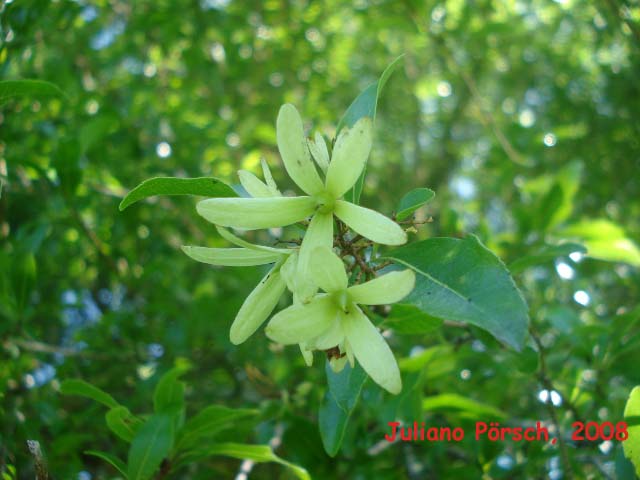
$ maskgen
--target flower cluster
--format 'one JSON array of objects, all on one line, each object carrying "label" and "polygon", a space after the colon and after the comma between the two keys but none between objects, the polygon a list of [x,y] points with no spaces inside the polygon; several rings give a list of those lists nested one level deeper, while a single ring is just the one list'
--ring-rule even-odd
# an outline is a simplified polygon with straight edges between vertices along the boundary
[{"label": "flower cluster", "polygon": [[[372,120],[366,117],[359,119],[352,128],[341,131],[330,154],[323,137],[317,133],[313,142],[305,137],[301,118],[294,106],[285,103],[280,109],[276,128],[278,148],[288,175],[306,195],[288,198],[281,194],[266,163],[262,162],[264,182],[248,171],[239,171],[240,182],[250,197],[208,199],[198,203],[197,212],[216,226],[220,234],[238,248],[212,248],[185,246],[182,250],[195,260],[215,265],[240,266],[273,264],[272,268],[246,299],[231,326],[230,339],[235,344],[242,343],[260,327],[273,311],[286,288],[292,292],[293,304],[272,317],[266,329],[267,336],[281,344],[299,344],[306,363],[311,366],[313,350],[327,351],[333,371],[340,371],[348,360],[352,367],[356,359],[373,380],[391,393],[400,393],[401,381],[397,363],[385,340],[358,305],[377,305],[398,302],[413,289],[415,278],[413,271],[394,271],[357,285],[350,286],[344,262],[334,252],[334,217],[359,235],[373,242],[388,245],[399,245],[406,242],[406,233],[398,224],[378,212],[350,203],[341,197],[353,187],[363,170],[372,145]],[[308,220],[308,227],[299,248],[276,248],[251,244],[231,233],[226,227],[250,230],[286,226]],[[314,161],[325,176],[323,180],[315,166]]]}]

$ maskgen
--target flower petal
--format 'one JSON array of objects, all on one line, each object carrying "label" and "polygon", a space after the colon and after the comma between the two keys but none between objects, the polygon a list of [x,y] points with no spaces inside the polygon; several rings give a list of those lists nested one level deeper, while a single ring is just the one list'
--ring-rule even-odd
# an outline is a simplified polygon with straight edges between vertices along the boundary
[{"label": "flower petal", "polygon": [[351,129],[343,129],[339,135],[334,147],[326,178],[326,188],[335,198],[339,198],[354,185],[363,170],[372,146],[372,120],[367,117],[361,117]]},{"label": "flower petal", "polygon": [[193,259],[200,262],[214,265],[225,266],[245,266],[262,265],[276,262],[284,258],[284,254],[244,248],[211,248],[195,246],[181,246],[183,252]]},{"label": "flower petal", "polygon": [[274,196],[268,186],[252,173],[245,170],[239,170],[238,174],[242,187],[254,198],[269,198]]},{"label": "flower petal", "polygon": [[273,196],[282,196],[282,195],[277,186],[274,180],[266,160],[262,157],[261,162],[263,176],[268,187],[271,191]]},{"label": "flower petal", "polygon": [[322,295],[314,297],[308,304],[293,305],[279,312],[271,319],[266,328],[266,335],[271,339],[275,341],[286,345],[307,342],[323,333],[329,328],[336,317],[337,313],[336,306],[330,297]]},{"label": "flower petal", "polygon": [[334,213],[339,218],[355,231],[361,235],[377,243],[388,245],[400,245],[406,243],[407,239],[407,235],[401,227],[393,221],[385,216],[373,210],[358,206],[342,200],[337,200]]},{"label": "flower petal", "polygon": [[305,342],[303,342],[299,344],[300,350],[306,365],[310,367],[311,366],[313,365],[313,351],[309,350]]},{"label": "flower petal", "polygon": [[[296,274],[297,269],[298,253],[294,250],[293,252],[284,263],[280,270],[283,278],[284,279],[288,289],[293,293],[295,293],[297,289],[296,287],[297,283]],[[294,303],[297,303],[297,299],[294,294]]]},{"label": "flower petal", "polygon": [[199,214],[209,221],[217,225],[228,227],[251,229],[269,228],[289,225],[302,220],[311,215],[315,208],[315,200],[309,197],[274,197],[270,198],[212,198],[199,202],[196,207]]},{"label": "flower petal", "polygon": [[399,301],[410,293],[413,289],[415,285],[415,273],[411,270],[391,272],[369,281],[362,284],[353,286],[348,289],[351,298],[356,304],[373,305],[378,305],[391,304]]},{"label": "flower petal", "polygon": [[344,368],[346,366],[347,360],[346,356],[345,356],[337,358],[333,357],[329,360],[330,366],[333,372],[336,373],[340,373]]},{"label": "flower petal", "polygon": [[239,344],[243,342],[256,331],[267,318],[276,306],[286,287],[285,283],[279,272],[280,264],[278,263],[269,272],[249,295],[244,302],[239,311],[230,329],[230,339],[233,344]]},{"label": "flower petal", "polygon": [[361,310],[357,307],[348,314],[343,315],[345,333],[356,358],[368,375],[378,384],[392,394],[399,394],[402,388],[400,373],[396,360],[390,348],[380,333]]},{"label": "flower petal", "polygon": [[218,233],[225,239],[231,243],[238,246],[253,250],[288,255],[292,254],[295,250],[291,249],[287,249],[277,248],[254,244],[250,243],[235,235],[228,230],[222,227],[216,226]]},{"label": "flower petal", "polygon": [[305,192],[310,195],[314,195],[322,191],[324,187],[311,159],[304,132],[301,118],[295,107],[290,104],[285,104],[280,109],[277,120],[276,131],[278,148],[286,169],[292,180]]},{"label": "flower petal", "polygon": [[309,345],[318,350],[326,350],[337,346],[344,340],[345,336],[341,321],[336,317],[332,324],[325,332],[309,342]]},{"label": "flower petal", "polygon": [[315,141],[311,140],[307,140],[308,146],[312,156],[322,171],[326,173],[329,166],[329,155],[325,140],[323,136],[319,132],[315,132]]},{"label": "flower petal", "polygon": [[317,285],[314,280],[313,272],[311,270],[311,260],[314,250],[319,247],[331,248],[333,245],[333,216],[329,213],[316,213],[312,218],[302,242],[299,253],[297,275],[298,294],[300,301],[305,302],[317,292]]},{"label": "flower petal", "polygon": [[329,247],[321,246],[314,249],[311,254],[310,263],[311,272],[314,281],[320,288],[326,292],[335,292],[345,290],[348,284],[348,280],[343,262],[340,259]]}]

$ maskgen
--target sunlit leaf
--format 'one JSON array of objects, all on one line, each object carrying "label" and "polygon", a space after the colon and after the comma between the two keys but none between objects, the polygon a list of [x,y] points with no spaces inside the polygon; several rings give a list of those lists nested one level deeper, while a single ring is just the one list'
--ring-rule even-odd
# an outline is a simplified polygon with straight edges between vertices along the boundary
[{"label": "sunlit leaf", "polygon": [[236,192],[229,186],[220,180],[212,177],[188,178],[159,177],[146,180],[133,189],[124,197],[119,206],[121,211],[136,202],[149,197],[159,195],[193,195],[209,197],[237,197]]}]

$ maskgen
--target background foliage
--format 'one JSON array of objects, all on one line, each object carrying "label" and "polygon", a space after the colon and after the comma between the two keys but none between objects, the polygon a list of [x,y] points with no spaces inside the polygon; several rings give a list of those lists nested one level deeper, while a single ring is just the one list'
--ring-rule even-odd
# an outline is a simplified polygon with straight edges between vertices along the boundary
[{"label": "background foliage", "polygon": [[[109,392],[134,412],[150,413],[155,383],[181,358],[193,365],[183,376],[188,417],[212,404],[259,410],[258,426],[231,430],[224,440],[273,445],[280,456],[303,466],[316,478],[581,478],[634,478],[619,442],[564,442],[564,449],[536,443],[476,442],[470,434],[462,444],[388,444],[382,440],[391,419],[465,427],[498,411],[506,425],[527,425],[542,420],[568,433],[572,421],[619,421],[632,386],[640,384],[639,286],[640,190],[640,9],[627,1],[422,1],[232,2],[226,0],[107,2],[25,0],[1,3],[0,78],[50,80],[65,95],[0,96],[0,177],[4,185],[0,205],[0,470],[18,469],[18,478],[33,478],[35,468],[25,440],[39,440],[54,478],[114,478],[116,470],[84,450],[103,450],[126,459],[127,447],[104,426],[103,408],[82,398],[60,395],[61,380],[80,377]],[[195,263],[179,251],[180,244],[225,245],[211,226],[197,216],[190,197],[160,197],[117,211],[122,196],[141,181],[152,176],[215,176],[234,184],[238,167],[258,172],[261,156],[276,166],[275,118],[279,105],[290,101],[329,138],[351,100],[401,53],[407,55],[386,86],[378,106],[375,141],[361,202],[391,215],[408,189],[430,187],[438,196],[418,213],[434,219],[418,231],[417,237],[476,235],[509,265],[529,304],[533,336],[522,354],[511,352],[479,329],[450,322],[416,330],[393,329],[395,317],[413,313],[396,306],[388,322],[394,333],[391,343],[403,369],[404,393],[392,398],[367,380],[335,460],[325,454],[318,432],[318,412],[327,384],[321,359],[309,370],[296,349],[274,346],[260,333],[236,348],[228,341],[228,326],[245,296],[263,273],[259,268],[222,270]],[[237,460],[212,457],[185,469],[182,478],[233,478],[240,468]],[[285,478],[292,473],[275,464],[255,465],[249,478]],[[549,250],[563,239],[587,246],[590,257],[575,254],[576,249]],[[279,185],[291,187],[282,170],[273,169]],[[255,241],[275,241],[256,234]]]}]

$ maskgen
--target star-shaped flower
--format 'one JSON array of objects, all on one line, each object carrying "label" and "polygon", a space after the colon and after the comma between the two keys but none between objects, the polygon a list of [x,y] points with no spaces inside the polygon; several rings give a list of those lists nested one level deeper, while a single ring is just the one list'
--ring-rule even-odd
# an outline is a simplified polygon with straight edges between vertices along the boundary
[{"label": "star-shaped flower", "polygon": [[[201,201],[197,206],[198,213],[215,225],[246,229],[281,227],[301,221],[312,216],[299,253],[298,266],[298,294],[304,302],[316,292],[315,286],[310,282],[309,267],[310,251],[319,246],[331,247],[333,243],[333,214],[357,233],[377,243],[389,245],[400,245],[407,241],[406,233],[400,226],[380,213],[343,200],[342,196],[354,185],[363,170],[372,145],[372,120],[364,116],[350,129],[343,129],[336,141],[330,161],[327,148],[321,136],[317,135],[314,143],[307,143],[301,118],[293,105],[286,104],[281,107],[277,120],[276,130],[278,147],[286,169],[292,180],[308,195],[299,197],[263,196],[256,198],[214,198]],[[322,170],[326,167],[326,178],[323,182],[311,159],[309,146]]]},{"label": "star-shaped flower", "polygon": [[297,254],[293,249],[286,249],[274,248],[252,244],[243,240],[222,228],[218,228],[219,233],[226,239],[241,248],[211,248],[195,246],[182,246],[183,251],[190,257],[201,262],[221,266],[246,266],[263,265],[273,263],[274,265],[271,269],[244,301],[233,322],[230,331],[230,339],[233,344],[239,344],[243,342],[257,330],[272,312],[286,288],[287,282],[281,270],[291,270],[290,265],[295,265]]},{"label": "star-shaped flower", "polygon": [[[348,281],[343,262],[327,247],[317,247],[313,252],[310,263],[311,271],[318,286],[327,293],[315,295],[308,303],[295,305],[279,312],[270,320],[266,328],[267,336],[277,342],[284,344],[305,343],[309,349],[329,350],[338,347],[341,355],[346,355],[352,364],[355,357],[370,377],[381,386],[393,394],[401,392],[401,378],[397,363],[386,341],[357,304],[376,305],[395,303],[408,295],[414,287],[415,275],[412,270],[394,271],[359,285],[348,287]],[[340,369],[340,362],[337,360],[335,367]]]}]

